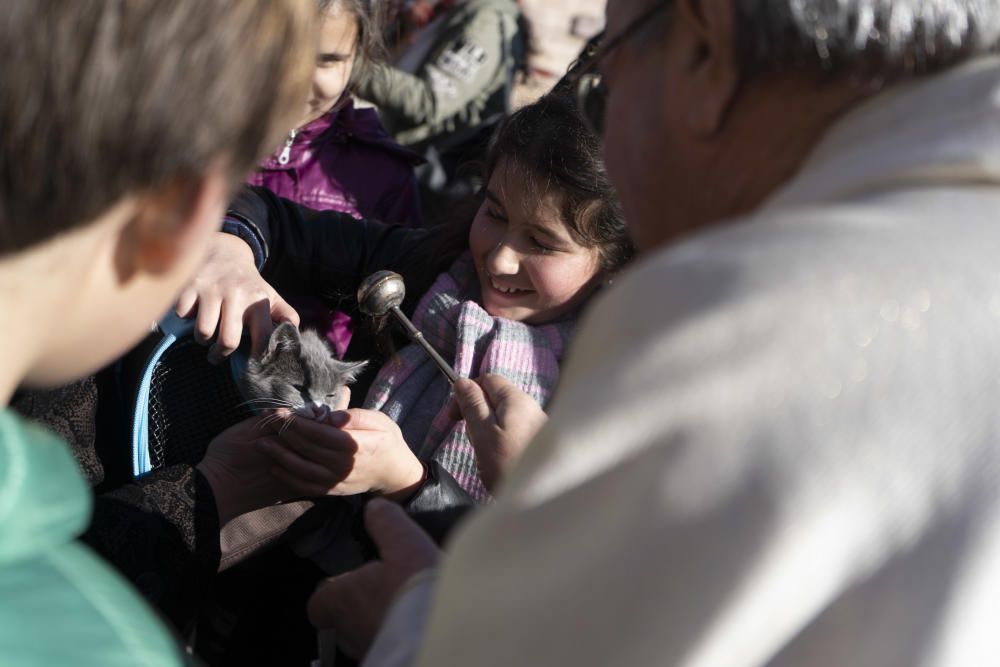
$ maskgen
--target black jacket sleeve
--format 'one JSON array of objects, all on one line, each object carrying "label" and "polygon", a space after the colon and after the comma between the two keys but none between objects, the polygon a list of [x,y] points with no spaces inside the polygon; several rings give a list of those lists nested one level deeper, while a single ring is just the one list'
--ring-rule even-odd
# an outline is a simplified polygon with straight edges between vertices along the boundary
[{"label": "black jacket sleeve", "polygon": [[436,259],[440,233],[437,229],[415,229],[356,219],[348,215],[331,211],[314,211],[277,196],[263,188],[245,188],[234,199],[227,214],[227,220],[240,222],[245,226],[240,236],[251,234],[259,241],[263,262],[260,274],[283,295],[311,295],[320,297],[331,306],[352,313],[356,312],[356,288],[366,276],[378,270],[391,270],[401,274],[406,282],[407,296],[402,309],[411,311],[417,301],[447,264]]},{"label": "black jacket sleeve", "polygon": [[427,478],[418,490],[404,505],[404,509],[439,545],[444,544],[453,529],[469,512],[475,506],[475,502],[449,473],[434,460],[424,463],[427,467]]}]

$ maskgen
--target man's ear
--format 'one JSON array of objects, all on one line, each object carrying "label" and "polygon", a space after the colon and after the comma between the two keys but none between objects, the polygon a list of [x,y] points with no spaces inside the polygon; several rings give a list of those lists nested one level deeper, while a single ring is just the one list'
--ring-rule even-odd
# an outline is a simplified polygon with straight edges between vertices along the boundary
[{"label": "man's ear", "polygon": [[687,72],[688,82],[686,99],[682,102],[689,108],[688,126],[697,136],[708,137],[719,133],[724,127],[727,114],[739,91],[741,75],[736,53],[735,10],[733,0],[678,0],[674,17],[676,34],[685,35],[686,54],[683,62]]},{"label": "man's ear", "polygon": [[204,175],[178,175],[155,190],[135,196],[135,213],[122,229],[115,257],[119,278],[123,283],[136,274],[160,275],[172,269],[181,257],[201,249],[201,241],[209,230],[218,228],[229,191],[229,180],[226,171],[219,165],[211,167]]}]

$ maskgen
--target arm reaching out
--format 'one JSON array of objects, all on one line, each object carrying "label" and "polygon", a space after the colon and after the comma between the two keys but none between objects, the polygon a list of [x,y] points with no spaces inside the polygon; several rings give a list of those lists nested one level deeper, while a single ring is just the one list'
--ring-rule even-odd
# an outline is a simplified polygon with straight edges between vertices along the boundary
[{"label": "arm reaching out", "polygon": [[194,337],[204,345],[215,339],[209,351],[209,359],[217,364],[239,346],[244,326],[248,327],[252,341],[252,354],[258,355],[266,344],[275,321],[290,321],[298,326],[299,316],[258,273],[251,248],[239,237],[219,232],[213,240],[205,262],[194,278],[180,295],[176,307],[177,314],[182,317],[197,316]]}]

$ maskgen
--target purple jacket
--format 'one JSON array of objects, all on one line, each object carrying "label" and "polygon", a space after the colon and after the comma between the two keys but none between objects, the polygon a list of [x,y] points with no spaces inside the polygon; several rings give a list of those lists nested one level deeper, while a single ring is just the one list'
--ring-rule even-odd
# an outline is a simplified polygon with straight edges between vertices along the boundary
[{"label": "purple jacket", "polygon": [[263,186],[280,196],[317,210],[334,210],[354,216],[410,226],[419,226],[420,218],[416,179],[412,167],[422,160],[418,155],[396,144],[383,128],[376,112],[370,108],[357,109],[350,100],[346,106],[323,116],[294,132],[246,181],[250,184]]},{"label": "purple jacket", "polygon": [[[249,184],[263,186],[278,195],[313,209],[338,211],[352,216],[413,227],[420,227],[420,216],[417,183],[413,167],[423,159],[415,153],[397,144],[385,131],[376,112],[369,108],[357,109],[349,99],[346,105],[319,118],[289,135],[283,145],[260,165],[259,170],[246,179]],[[299,312],[304,325],[323,331],[339,356],[343,357],[350,340],[352,329],[350,319],[341,312],[330,313],[318,299],[285,295]]]}]

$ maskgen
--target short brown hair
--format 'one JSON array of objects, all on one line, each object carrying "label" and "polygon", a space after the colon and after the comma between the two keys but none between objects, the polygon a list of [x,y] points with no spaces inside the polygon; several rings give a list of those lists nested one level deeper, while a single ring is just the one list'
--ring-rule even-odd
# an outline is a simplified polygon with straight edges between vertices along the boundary
[{"label": "short brown hair", "polygon": [[315,50],[315,0],[7,0],[0,16],[0,192],[0,256],[46,240],[64,231],[93,220],[128,193],[152,190],[176,178],[199,177],[219,158],[226,160],[234,177],[246,173],[296,115],[307,93]]}]

